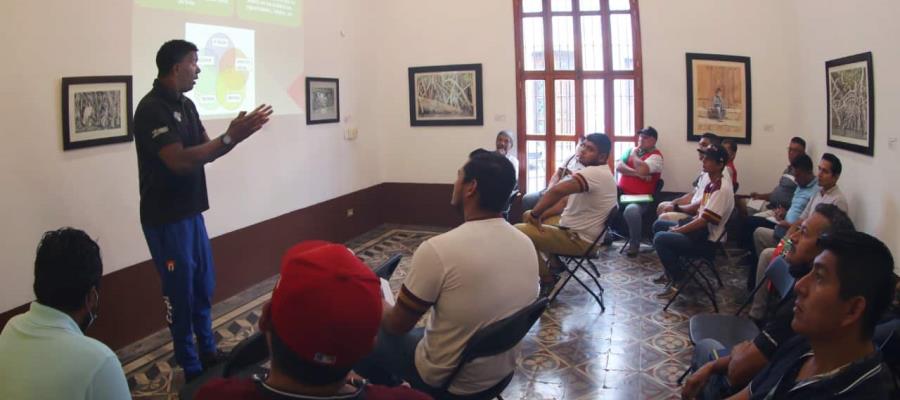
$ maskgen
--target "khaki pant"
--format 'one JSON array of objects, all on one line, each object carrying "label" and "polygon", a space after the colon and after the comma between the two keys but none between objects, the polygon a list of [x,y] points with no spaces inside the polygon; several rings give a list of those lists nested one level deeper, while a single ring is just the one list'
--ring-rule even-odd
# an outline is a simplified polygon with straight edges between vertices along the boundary
[{"label": "khaki pant", "polygon": [[531,240],[535,246],[537,252],[540,276],[544,281],[548,281],[551,276],[546,260],[548,254],[579,256],[583,255],[592,244],[581,240],[575,232],[558,228],[559,217],[555,216],[544,220],[543,229],[541,233],[536,226],[525,223],[516,224],[515,227],[527,235]]},{"label": "khaki pant", "polygon": [[674,222],[678,222],[683,219],[690,217],[690,215],[682,212],[673,211],[669,212],[661,212],[664,208],[669,206],[673,204],[672,200],[659,203],[657,208],[658,220]]}]

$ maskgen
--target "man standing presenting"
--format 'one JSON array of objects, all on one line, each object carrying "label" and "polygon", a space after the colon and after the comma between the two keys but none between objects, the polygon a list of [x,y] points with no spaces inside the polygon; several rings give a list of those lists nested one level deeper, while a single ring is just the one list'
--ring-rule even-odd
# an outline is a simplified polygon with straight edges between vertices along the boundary
[{"label": "man standing presenting", "polygon": [[[192,89],[200,72],[196,45],[182,40],[172,40],[162,45],[156,56],[158,75],[151,90],[138,104],[134,117],[140,188],[140,215],[143,231],[155,265],[160,275],[166,309],[166,319],[173,337],[176,360],[183,369],[187,381],[199,376],[205,368],[218,361],[211,325],[210,309],[214,282],[214,269],[211,251],[202,213],[209,208],[208,203],[204,166],[225,154],[268,122],[273,109],[263,104],[250,113],[242,112],[231,122],[227,131],[211,141],[200,120],[194,103],[182,94]],[[195,349],[193,334],[197,337],[199,352]]]}]

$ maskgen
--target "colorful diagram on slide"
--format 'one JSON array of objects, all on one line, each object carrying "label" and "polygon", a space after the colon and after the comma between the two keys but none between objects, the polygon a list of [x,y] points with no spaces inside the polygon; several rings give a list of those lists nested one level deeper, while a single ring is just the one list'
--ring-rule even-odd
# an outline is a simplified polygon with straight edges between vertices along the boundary
[{"label": "colorful diagram on slide", "polygon": [[252,110],[255,102],[254,31],[245,29],[190,23],[185,25],[185,39],[198,45],[198,65],[201,70],[194,89],[185,94],[194,101],[201,116],[222,115],[230,115],[242,110]]}]

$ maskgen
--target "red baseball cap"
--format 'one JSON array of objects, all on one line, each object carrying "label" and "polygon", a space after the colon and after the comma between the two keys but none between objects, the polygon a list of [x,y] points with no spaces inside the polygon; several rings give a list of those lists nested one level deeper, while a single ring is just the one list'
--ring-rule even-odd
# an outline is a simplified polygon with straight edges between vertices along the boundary
[{"label": "red baseball cap", "polygon": [[286,252],[282,260],[280,277],[274,288],[269,313],[272,328],[283,342],[298,356],[302,359],[330,367],[351,367],[361,358],[371,352],[380,324],[382,313],[382,299],[380,281],[370,268],[353,255],[345,246],[323,241],[307,241],[294,246]]}]

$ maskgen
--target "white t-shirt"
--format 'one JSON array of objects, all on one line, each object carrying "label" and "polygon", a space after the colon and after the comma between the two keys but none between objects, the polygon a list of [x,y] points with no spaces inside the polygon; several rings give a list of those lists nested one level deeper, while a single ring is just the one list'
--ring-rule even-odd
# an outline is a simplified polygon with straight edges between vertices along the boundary
[{"label": "white t-shirt", "polygon": [[515,172],[516,179],[518,179],[519,171],[519,164],[518,159],[511,154],[507,154],[505,157],[511,162],[514,168]]},{"label": "white t-shirt", "polygon": [[702,195],[701,202],[701,206],[698,210],[698,216],[704,219],[708,222],[707,227],[709,232],[708,237],[708,241],[715,241],[725,230],[726,224],[734,209],[734,195],[732,182],[729,176],[723,175],[718,182],[710,182],[708,177],[705,173],[707,183],[702,187],[700,191]]},{"label": "white t-shirt", "polygon": [[[410,270],[405,280],[403,288],[418,299],[432,304],[432,312],[426,323],[425,335],[415,350],[415,366],[425,383],[438,388],[457,365],[463,347],[478,329],[508,316],[531,304],[537,297],[539,289],[537,255],[534,246],[528,237],[501,218],[467,222],[453,230],[425,241],[414,253]],[[450,387],[453,394],[471,394],[485,390],[498,382],[515,368],[515,349],[496,356],[476,359],[463,368]]]},{"label": "white t-shirt", "polygon": [[709,178],[707,173],[703,172],[699,177],[697,184],[694,188],[693,195],[690,204],[700,203],[703,197],[704,189],[709,182]]},{"label": "white t-shirt", "polygon": [[615,180],[607,164],[586,167],[572,175],[581,187],[581,192],[569,195],[566,206],[561,215],[560,225],[567,227],[578,234],[580,239],[589,243],[594,241],[604,228],[606,220],[611,210],[617,203],[617,188]]}]

